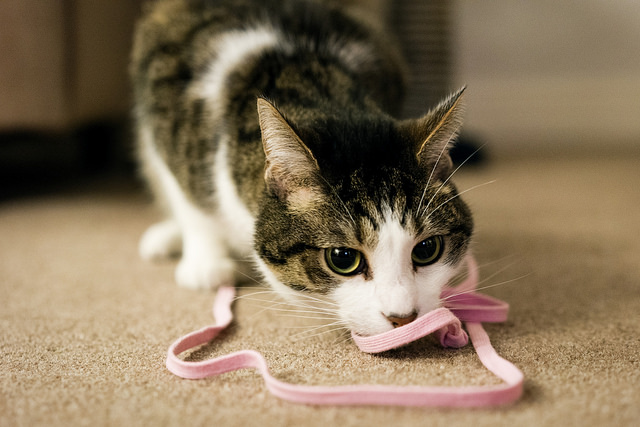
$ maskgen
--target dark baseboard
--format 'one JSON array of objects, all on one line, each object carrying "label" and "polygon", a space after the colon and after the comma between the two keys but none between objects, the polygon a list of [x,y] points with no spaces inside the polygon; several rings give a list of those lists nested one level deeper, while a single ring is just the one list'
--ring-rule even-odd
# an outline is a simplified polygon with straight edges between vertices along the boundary
[{"label": "dark baseboard", "polygon": [[47,131],[24,129],[0,132],[0,201],[25,196],[44,194],[77,185],[78,183],[111,175],[134,175],[134,165],[130,126],[128,120],[100,120],[82,124],[68,131]]}]

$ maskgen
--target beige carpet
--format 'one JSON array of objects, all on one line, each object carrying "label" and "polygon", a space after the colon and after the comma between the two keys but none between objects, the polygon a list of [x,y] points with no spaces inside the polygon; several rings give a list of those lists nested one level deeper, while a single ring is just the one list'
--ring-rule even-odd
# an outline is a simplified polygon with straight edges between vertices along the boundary
[{"label": "beige carpet", "polygon": [[[93,185],[54,195],[10,201],[0,205],[0,426],[134,425],[147,426],[175,425],[404,426],[408,425],[463,426],[579,425],[608,426],[640,425],[640,157],[612,159],[499,161],[485,168],[460,172],[457,181],[461,190],[491,180],[497,180],[465,195],[475,211],[477,226],[475,249],[486,286],[503,283],[485,291],[510,302],[512,309],[508,324],[486,326],[497,351],[521,368],[526,378],[524,398],[514,405],[498,409],[454,410],[384,407],[312,407],[284,402],[267,393],[260,376],[252,371],[243,371],[212,379],[193,381],[178,379],[163,368],[166,348],[177,337],[211,322],[212,294],[178,289],[172,281],[173,265],[148,265],[136,256],[137,239],[146,226],[158,217],[136,186],[120,182]],[[313,335],[310,324],[270,309],[271,295],[259,294],[236,303],[237,322],[219,345],[205,347],[198,357],[226,353],[239,348],[252,348],[264,353],[275,377],[300,384],[335,384],[360,383],[456,385],[496,383],[496,379],[482,368],[471,349],[442,350],[429,339],[383,356],[362,355],[351,342],[333,334]],[[261,290],[258,286],[241,291],[245,295]]]}]

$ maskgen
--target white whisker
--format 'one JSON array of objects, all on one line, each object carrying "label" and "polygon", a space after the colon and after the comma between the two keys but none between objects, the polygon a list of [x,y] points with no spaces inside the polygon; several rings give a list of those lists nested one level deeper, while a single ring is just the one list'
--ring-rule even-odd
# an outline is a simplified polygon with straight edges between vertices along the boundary
[{"label": "white whisker", "polygon": [[501,286],[512,283],[530,276],[534,273],[528,273],[520,276],[497,283],[477,288],[477,290],[484,290],[499,286]]},{"label": "white whisker", "polygon": [[[257,291],[244,295],[238,295],[233,299],[235,300],[250,299],[248,298],[254,297],[258,295],[266,295],[264,294],[271,295],[276,295],[276,293],[272,290],[265,290],[261,291]],[[254,299],[257,301],[265,301],[267,300]]]},{"label": "white whisker", "polygon": [[[516,263],[513,262],[499,269],[481,280],[476,284],[476,288],[481,284],[486,282],[486,281],[490,280],[494,277],[510,268]],[[497,262],[500,262],[508,257],[512,257],[510,256],[504,257],[500,260],[491,262],[478,266],[478,271],[479,270],[489,265],[491,265]],[[459,276],[461,278],[465,277],[469,274],[465,272],[461,272]],[[449,286],[447,285],[446,287],[452,288],[457,285]]]},{"label": "white whisker", "polygon": [[314,302],[317,302],[325,304],[337,306],[337,304],[331,301],[308,294],[304,293],[300,293],[300,294],[296,296],[303,299],[307,299]]},{"label": "white whisker", "polygon": [[469,160],[479,151],[485,146],[482,145],[472,153],[455,169],[452,172],[442,184],[438,188],[427,204],[428,205],[424,208],[424,212],[426,212],[431,204],[435,198],[446,184],[450,181],[454,174]]},{"label": "white whisker", "polygon": [[291,330],[300,329],[305,329],[305,331],[312,331],[338,325],[341,323],[339,322],[334,322],[332,323],[313,326],[308,325],[288,326],[284,327],[287,329],[293,329]]},{"label": "white whisker", "polygon": [[[431,217],[431,215],[438,211],[439,209],[451,201],[455,199],[468,192],[483,186],[491,184],[496,182],[496,180],[492,180],[484,183],[473,186],[461,192],[460,192],[443,202],[435,208],[426,216],[425,220]],[[426,207],[425,210],[426,212]]]},{"label": "white whisker", "polygon": [[[267,289],[267,290],[252,292],[235,298],[238,300],[249,301],[260,303],[263,305],[262,309],[252,314],[252,318],[261,314],[266,311],[270,311],[278,313],[281,317],[288,317],[298,319],[310,319],[317,322],[323,322],[323,325],[316,328],[323,328],[337,324],[342,325],[338,315],[337,304],[318,297],[306,294],[301,294],[293,301],[280,299],[280,295],[275,291]],[[260,297],[263,295],[274,296],[278,297],[278,300],[271,300]]]},{"label": "white whisker", "polygon": [[234,269],[234,272],[250,280],[256,284],[260,285],[264,284],[256,278],[249,275],[237,269]]},{"label": "white whisker", "polygon": [[510,263],[494,272],[488,276],[479,281],[477,285],[480,285],[488,281],[505,271],[512,267],[517,262],[513,261],[515,262]]},{"label": "white whisker", "polygon": [[301,319],[305,319],[324,320],[335,320],[335,317],[330,317],[310,316],[303,315],[287,314],[283,314],[280,316],[285,317],[287,317]]},{"label": "white whisker", "polygon": [[[278,310],[275,307],[283,303],[273,303],[271,304],[263,307],[252,315],[251,318],[252,319],[258,316],[267,311],[274,310]],[[255,299],[254,301],[266,302],[267,301]]]},{"label": "white whisker", "polygon": [[273,308],[272,306],[271,310],[283,313],[290,313],[313,314],[320,314],[324,315],[331,314],[331,315],[336,314],[336,310],[324,309],[317,308],[313,307],[306,307],[309,308],[314,308],[305,310],[297,308]]},{"label": "white whisker", "polygon": [[346,205],[335,189],[325,178],[320,175],[319,174],[320,177],[325,183],[336,197],[345,211],[349,217],[354,227],[358,226],[354,218]]},{"label": "white whisker", "polygon": [[416,212],[419,212],[422,206],[423,201],[437,167],[445,151],[447,151],[449,144],[455,135],[457,135],[458,131],[461,126],[459,125],[456,129],[450,136],[447,142],[443,147],[439,154],[437,159],[433,167],[429,177],[425,186],[420,200],[417,209],[416,207]]},{"label": "white whisker", "polygon": [[346,327],[339,322],[334,323],[312,328],[306,331],[302,331],[295,334],[290,337],[291,339],[296,340],[305,339],[309,339],[338,331],[345,331]]},{"label": "white whisker", "polygon": [[334,341],[332,342],[332,346],[338,346],[351,341],[351,334],[349,329],[345,327],[342,331],[342,334],[338,335]]},{"label": "white whisker", "polygon": [[455,297],[472,293],[478,291],[480,291],[500,286],[503,286],[517,281],[527,277],[533,273],[529,273],[518,277],[493,284],[480,287],[473,289],[467,290],[454,294],[450,295],[445,298],[441,299],[443,302]]}]

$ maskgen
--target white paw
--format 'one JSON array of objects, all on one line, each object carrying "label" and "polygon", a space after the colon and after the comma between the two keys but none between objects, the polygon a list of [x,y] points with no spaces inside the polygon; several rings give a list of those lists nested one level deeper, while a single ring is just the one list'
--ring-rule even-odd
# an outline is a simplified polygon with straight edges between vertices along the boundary
[{"label": "white paw", "polygon": [[176,281],[179,286],[192,289],[214,290],[221,286],[234,286],[235,266],[233,261],[225,257],[219,257],[215,259],[199,257],[184,257],[179,263],[176,269],[175,276]]},{"label": "white paw", "polygon": [[142,258],[146,260],[161,260],[177,256],[181,253],[182,245],[181,233],[177,222],[173,220],[168,220],[151,225],[141,237],[139,244],[139,253]]}]

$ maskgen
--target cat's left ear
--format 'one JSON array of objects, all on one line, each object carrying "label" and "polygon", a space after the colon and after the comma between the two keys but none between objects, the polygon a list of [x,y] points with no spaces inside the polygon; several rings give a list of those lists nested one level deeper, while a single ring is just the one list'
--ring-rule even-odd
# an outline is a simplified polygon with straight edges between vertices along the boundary
[{"label": "cat's left ear", "polygon": [[449,152],[462,125],[463,108],[462,97],[466,87],[462,88],[451,95],[423,117],[407,125],[417,145],[416,154],[420,164],[435,171],[435,176],[444,177],[450,173],[452,166],[452,162]]},{"label": "cat's left ear", "polygon": [[265,182],[269,191],[295,209],[303,209],[313,203],[320,198],[321,193],[319,181],[319,167],[317,161],[310,150],[304,143],[282,115],[270,102],[262,98],[258,98],[257,107],[264,151],[266,157]]}]

